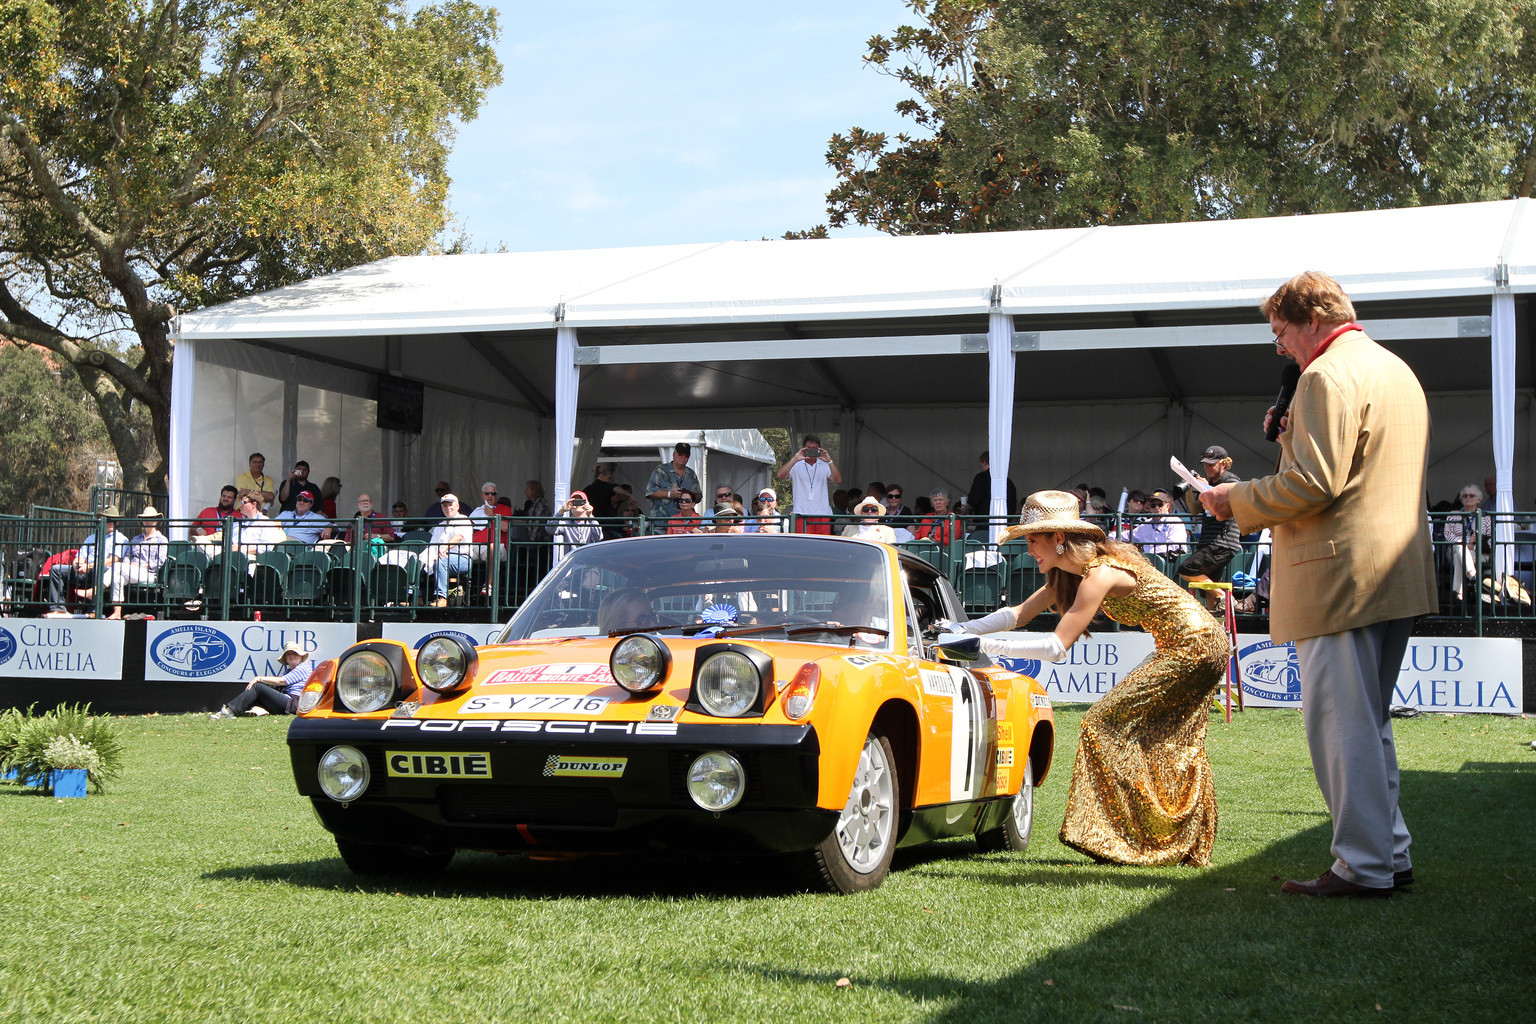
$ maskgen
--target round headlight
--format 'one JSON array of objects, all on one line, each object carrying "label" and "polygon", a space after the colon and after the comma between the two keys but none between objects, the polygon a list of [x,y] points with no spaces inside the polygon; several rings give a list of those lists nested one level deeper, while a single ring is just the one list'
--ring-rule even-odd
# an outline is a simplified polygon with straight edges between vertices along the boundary
[{"label": "round headlight", "polygon": [[397,686],[394,670],[385,657],[373,651],[361,651],[343,660],[338,672],[336,693],[347,709],[355,713],[365,713],[379,710],[387,705],[396,692]]},{"label": "round headlight", "polygon": [[689,794],[696,804],[707,811],[720,812],[736,806],[744,795],[746,783],[745,773],[739,761],[724,751],[711,751],[696,758],[690,766],[687,777],[687,786]]},{"label": "round headlight", "polygon": [[333,800],[344,803],[355,800],[367,789],[370,779],[370,768],[364,755],[354,747],[342,745],[330,748],[320,759],[318,767],[318,779],[322,791]]},{"label": "round headlight", "polygon": [[420,647],[416,656],[416,671],[423,685],[436,692],[442,693],[451,691],[463,684],[476,660],[476,653],[473,648],[466,650],[462,643],[452,637],[440,636],[430,639]]},{"label": "round headlight", "polygon": [[636,634],[625,638],[616,644],[610,657],[610,672],[620,686],[631,692],[641,693],[659,686],[665,679],[671,664],[671,652],[658,638],[643,634]]},{"label": "round headlight", "polygon": [[704,664],[697,675],[696,695],[699,702],[709,714],[719,717],[738,717],[750,710],[758,698],[762,684],[756,665],[744,655],[733,651],[712,655]]}]

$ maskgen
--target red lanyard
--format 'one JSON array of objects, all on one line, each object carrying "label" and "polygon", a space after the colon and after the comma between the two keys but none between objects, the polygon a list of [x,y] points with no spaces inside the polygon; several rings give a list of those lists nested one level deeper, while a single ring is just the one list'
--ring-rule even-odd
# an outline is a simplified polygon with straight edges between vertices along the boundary
[{"label": "red lanyard", "polygon": [[1312,356],[1301,369],[1305,370],[1325,352],[1335,339],[1346,332],[1364,330],[1359,323],[1351,321],[1338,327],[1324,339]]}]

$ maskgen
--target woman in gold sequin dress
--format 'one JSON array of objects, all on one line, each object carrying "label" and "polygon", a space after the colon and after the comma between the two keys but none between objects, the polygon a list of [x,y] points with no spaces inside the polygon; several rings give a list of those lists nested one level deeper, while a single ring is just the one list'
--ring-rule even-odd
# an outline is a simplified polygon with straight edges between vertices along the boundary
[{"label": "woman in gold sequin dress", "polygon": [[1134,546],[1106,539],[1102,529],[1079,518],[1077,498],[1068,492],[1042,491],[1028,497],[1021,522],[1007,536],[1027,535],[1029,552],[1047,575],[1047,583],[1021,604],[955,627],[978,634],[1015,629],[1049,609],[1065,609],[1054,633],[1039,639],[982,638],[983,650],[991,656],[1059,661],[1100,609],[1120,623],[1143,628],[1155,638],[1155,652],[1126,675],[1084,715],[1061,838],[1064,843],[1100,861],[1144,865],[1209,865],[1218,812],[1204,741],[1211,701],[1225,674],[1231,647],[1223,628],[1194,598],[1148,563]]}]

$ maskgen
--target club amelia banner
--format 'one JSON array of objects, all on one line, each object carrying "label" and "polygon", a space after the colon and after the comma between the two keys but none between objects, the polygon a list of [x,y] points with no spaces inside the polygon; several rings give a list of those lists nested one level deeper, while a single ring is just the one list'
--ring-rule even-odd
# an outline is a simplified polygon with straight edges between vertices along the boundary
[{"label": "club amelia banner", "polygon": [[120,621],[74,619],[7,619],[0,623],[0,678],[121,679],[125,624]]},{"label": "club amelia banner", "polygon": [[210,621],[183,622],[157,621],[148,623],[144,664],[146,682],[188,681],[221,682],[242,682],[258,675],[282,675],[279,654],[286,643],[295,643],[311,654],[311,663],[336,656],[356,641],[357,627],[350,623],[277,623]]},{"label": "club amelia banner", "polygon": [[[1415,637],[1411,641],[1390,703],[1435,712],[1520,714],[1523,704],[1523,667],[1521,643],[1518,639]],[[1145,633],[1100,633],[1076,642],[1061,662],[1047,663],[1014,659],[1003,661],[1012,669],[1037,677],[1054,701],[1065,703],[1092,703],[1109,691],[1115,683],[1154,651],[1152,638]],[[1299,667],[1293,644],[1275,644],[1265,635],[1240,634],[1237,646],[1245,705],[1254,706],[1301,708]]]}]

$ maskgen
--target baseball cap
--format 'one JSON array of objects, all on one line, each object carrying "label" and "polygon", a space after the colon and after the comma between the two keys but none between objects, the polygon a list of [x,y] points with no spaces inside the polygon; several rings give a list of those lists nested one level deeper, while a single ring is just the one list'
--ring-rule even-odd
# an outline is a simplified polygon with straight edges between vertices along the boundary
[{"label": "baseball cap", "polygon": [[581,503],[590,503],[587,495],[584,491],[576,490],[571,493],[570,498],[571,501],[579,501]]},{"label": "baseball cap", "polygon": [[758,492],[758,498],[773,498],[776,500],[777,495],[773,488],[769,487],[765,487]]},{"label": "baseball cap", "polygon": [[739,517],[740,513],[731,503],[722,503],[714,506],[714,517]]},{"label": "baseball cap", "polygon": [[680,454],[691,455],[691,445],[687,442],[678,442],[674,447],[674,452]]},{"label": "baseball cap", "polygon": [[1202,463],[1211,463],[1230,458],[1224,447],[1214,445],[1206,448],[1201,458]]}]

